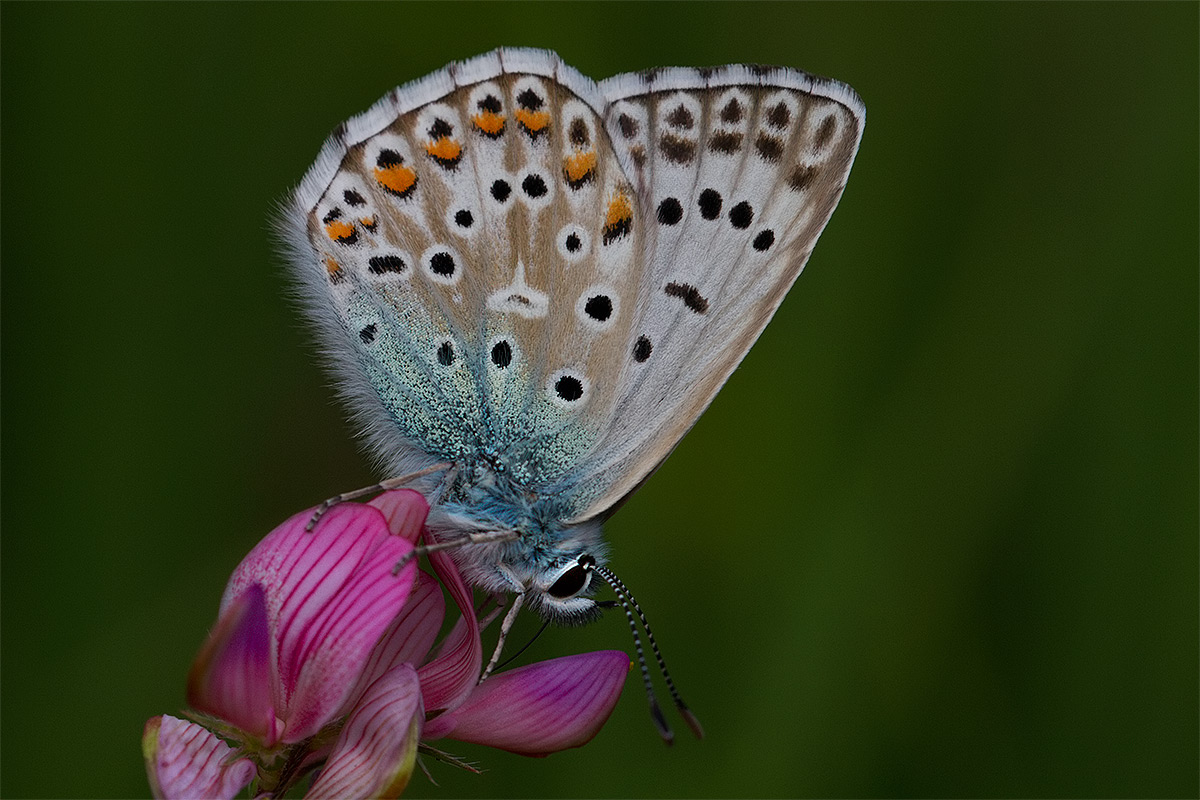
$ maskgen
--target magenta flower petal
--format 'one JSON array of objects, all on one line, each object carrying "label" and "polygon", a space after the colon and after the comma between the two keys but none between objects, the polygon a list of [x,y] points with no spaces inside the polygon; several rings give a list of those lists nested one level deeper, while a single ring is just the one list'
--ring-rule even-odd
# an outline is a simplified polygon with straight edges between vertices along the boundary
[{"label": "magenta flower petal", "polygon": [[198,711],[218,717],[269,744],[274,744],[276,732],[276,714],[272,703],[270,653],[271,649],[264,588],[255,582],[226,607],[189,672],[187,696],[189,704]]},{"label": "magenta flower petal", "polygon": [[165,715],[148,720],[143,737],[143,753],[153,797],[186,800],[190,798],[233,798],[255,777],[255,765],[247,759],[233,759],[234,750],[204,728],[193,723]]},{"label": "magenta flower petal", "polygon": [[306,796],[312,798],[391,798],[398,797],[407,785],[414,767],[424,714],[420,686],[416,673],[409,664],[401,664],[387,672],[371,685],[347,720],[327,762]]},{"label": "magenta flower petal", "polygon": [[429,512],[429,507],[424,497],[417,492],[409,489],[401,489],[386,492],[372,499],[368,504],[379,509],[383,513],[392,534],[403,537],[415,545],[424,530],[424,525]]},{"label": "magenta flower petal", "polygon": [[348,705],[357,704],[362,693],[385,672],[403,663],[418,665],[424,661],[440,631],[444,616],[444,602],[440,585],[436,579],[423,571],[418,570],[414,587],[402,610],[389,626],[374,649],[348,700]]},{"label": "magenta flower petal", "polygon": [[285,724],[281,740],[294,743],[311,735],[330,720],[345,701],[376,642],[404,604],[414,579],[415,565],[410,563],[397,577],[391,573],[395,565],[414,548],[404,537],[390,535],[382,512],[365,505],[343,504],[330,509],[311,533],[304,530],[312,512],[300,512],[267,536],[235,570],[223,600],[223,609],[251,582],[264,586],[276,674],[273,703]]},{"label": "magenta flower petal", "polygon": [[627,655],[618,651],[598,651],[548,660],[491,676],[476,688],[462,705],[431,721],[424,732],[431,739],[439,734],[454,739],[495,747],[528,756],[540,756],[585,744],[600,730],[615,706],[631,664]]},{"label": "magenta flower petal", "polygon": [[419,672],[426,710],[453,709],[464,700],[476,684],[482,668],[482,648],[478,624],[473,607],[470,589],[465,585],[454,563],[445,552],[430,553],[430,562],[459,607],[462,615],[443,643],[440,657],[422,667]]}]

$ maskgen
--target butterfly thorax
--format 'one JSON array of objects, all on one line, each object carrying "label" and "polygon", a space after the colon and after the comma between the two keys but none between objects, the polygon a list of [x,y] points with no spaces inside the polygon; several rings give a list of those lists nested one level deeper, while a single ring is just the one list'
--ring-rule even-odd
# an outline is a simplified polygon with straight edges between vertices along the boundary
[{"label": "butterfly thorax", "polygon": [[539,597],[562,569],[586,553],[601,564],[606,560],[600,522],[594,520],[573,524],[564,523],[569,507],[560,494],[542,494],[519,481],[500,461],[489,457],[458,464],[449,471],[441,492],[431,510],[428,525],[432,538],[438,542],[452,542],[469,536],[497,532],[512,532],[516,536],[510,540],[464,545],[453,550],[453,557],[468,582],[490,591],[525,593],[536,611]]}]

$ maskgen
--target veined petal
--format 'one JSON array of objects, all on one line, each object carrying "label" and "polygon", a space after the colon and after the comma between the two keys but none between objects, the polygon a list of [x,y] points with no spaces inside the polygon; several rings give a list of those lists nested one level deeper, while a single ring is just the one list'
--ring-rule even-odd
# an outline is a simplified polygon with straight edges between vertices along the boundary
[{"label": "veined petal", "polygon": [[380,510],[359,504],[342,504],[326,513],[312,532],[304,531],[312,511],[300,512],[267,536],[236,569],[227,589],[224,604],[247,582],[260,582],[265,589],[275,668],[275,706],[285,724],[281,739],[290,743],[308,737],[330,720],[344,702],[377,640],[403,605],[414,580],[415,564],[411,564],[395,577],[393,567],[414,548],[407,539],[391,535]]},{"label": "veined petal", "polygon": [[264,588],[255,582],[226,607],[193,664],[188,678],[187,701],[196,710],[215,716],[269,744],[274,744],[276,714],[272,702],[270,643]]},{"label": "veined petal", "polygon": [[285,603],[280,615],[280,663],[282,676],[294,669],[298,677],[289,704],[285,741],[296,741],[315,733],[341,707],[379,639],[406,602],[415,578],[416,564],[411,561],[399,575],[392,574],[395,565],[414,548],[412,543],[401,537],[385,534],[380,538],[372,525],[364,528],[349,527],[337,535],[346,537],[357,536],[374,541],[362,542],[364,552],[349,551],[348,556],[359,555],[356,566],[335,595],[326,599],[316,589],[308,596],[297,593]]},{"label": "veined petal", "polygon": [[491,676],[474,690],[462,705],[431,721],[426,730],[426,738],[435,738],[434,722],[452,726],[444,735],[454,739],[491,746],[528,756],[540,756],[585,744],[600,730],[614,708],[631,665],[627,654],[617,651],[598,651],[544,661]]},{"label": "veined petal", "polygon": [[397,798],[407,785],[415,764],[423,717],[420,686],[416,673],[409,664],[401,664],[385,673],[369,687],[347,720],[328,760],[306,797],[311,798]]},{"label": "veined petal", "polygon": [[418,666],[424,662],[440,631],[444,616],[444,602],[440,584],[430,574],[418,570],[414,587],[406,603],[376,645],[348,700],[349,705],[357,704],[362,693],[385,672],[402,663]]},{"label": "veined petal", "polygon": [[429,507],[424,497],[414,490],[408,489],[400,489],[385,492],[372,499],[368,504],[379,509],[383,513],[392,534],[407,539],[415,545],[423,532],[426,519],[429,512]]},{"label": "veined petal", "polygon": [[443,643],[440,657],[422,667],[419,672],[425,705],[428,710],[454,708],[465,699],[475,685],[482,669],[482,647],[478,624],[473,607],[471,591],[464,583],[453,561],[445,552],[433,552],[429,557],[432,565],[458,606],[462,615]]},{"label": "veined petal", "polygon": [[154,797],[181,800],[192,798],[232,798],[255,777],[255,765],[248,759],[233,759],[234,750],[200,725],[165,715],[149,720],[145,727],[142,744],[151,789]]}]

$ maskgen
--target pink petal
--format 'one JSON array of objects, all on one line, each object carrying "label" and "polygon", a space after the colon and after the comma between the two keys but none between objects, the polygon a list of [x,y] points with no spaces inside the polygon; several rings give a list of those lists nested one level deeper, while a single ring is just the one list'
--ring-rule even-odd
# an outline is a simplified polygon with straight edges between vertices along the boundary
[{"label": "pink petal", "polygon": [[377,640],[403,605],[414,580],[415,564],[411,564],[398,576],[391,575],[395,565],[414,548],[405,538],[390,535],[381,511],[359,504],[342,504],[325,513],[312,533],[304,531],[312,511],[300,512],[267,536],[236,569],[227,588],[224,603],[246,582],[260,582],[266,591],[267,611],[275,652],[276,675],[275,706],[286,724],[281,740],[291,743],[310,736],[331,719],[344,702]]},{"label": "pink petal", "polygon": [[418,677],[410,665],[402,664],[388,671],[371,685],[347,720],[327,762],[306,796],[316,798],[332,797],[355,798],[398,797],[407,785],[414,768],[424,714]]},{"label": "pink petal", "polygon": [[475,685],[482,668],[482,647],[478,624],[473,607],[471,591],[464,583],[453,561],[445,552],[433,552],[428,558],[463,614],[443,643],[440,656],[418,670],[426,709],[431,710],[454,708],[465,699]]},{"label": "pink petal", "polygon": [[406,663],[417,666],[424,662],[441,629],[444,615],[444,602],[440,585],[435,578],[419,569],[416,583],[402,610],[389,626],[375,647],[347,703],[356,705],[360,696],[376,679],[393,667]]},{"label": "pink petal", "polygon": [[274,743],[276,713],[271,702],[270,642],[264,588],[255,582],[226,607],[193,664],[189,674],[187,695],[189,704],[198,711],[215,716],[270,745]]},{"label": "pink petal", "polygon": [[491,676],[476,688],[461,706],[429,722],[424,735],[433,739],[445,725],[453,727],[441,734],[455,739],[499,748],[523,755],[540,756],[585,744],[600,730],[615,706],[631,664],[627,655],[618,651],[598,651],[544,661]]},{"label": "pink petal", "polygon": [[424,497],[415,491],[406,489],[388,491],[372,499],[368,504],[379,509],[384,515],[391,533],[416,544],[424,530],[424,525],[429,512],[429,507]]},{"label": "pink petal", "polygon": [[204,728],[193,723],[163,715],[149,720],[145,727],[142,745],[152,792],[155,798],[185,799],[190,798],[233,798],[255,777],[255,765],[248,759],[233,759],[235,751]]}]

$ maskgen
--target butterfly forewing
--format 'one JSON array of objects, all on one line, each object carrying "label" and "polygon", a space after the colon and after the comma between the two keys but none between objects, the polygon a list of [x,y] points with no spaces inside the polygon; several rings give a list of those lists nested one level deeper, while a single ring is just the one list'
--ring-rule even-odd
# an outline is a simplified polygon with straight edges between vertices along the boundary
[{"label": "butterfly forewing", "polygon": [[[306,234],[320,270],[315,284],[332,302],[342,329],[341,338],[378,398],[355,392],[372,428],[393,433],[379,436],[393,468],[412,468],[413,461],[468,460],[485,454],[505,462],[519,481],[535,486],[555,484],[591,450],[619,394],[614,376],[623,366],[621,343],[628,339],[638,287],[639,234],[632,224],[636,208],[633,191],[611,147],[595,98],[584,98],[548,75],[508,71],[497,57],[458,76],[468,82],[433,100],[379,121],[377,131],[346,147],[328,187],[307,215]],[[535,59],[517,65],[554,73],[561,65]]]}]

